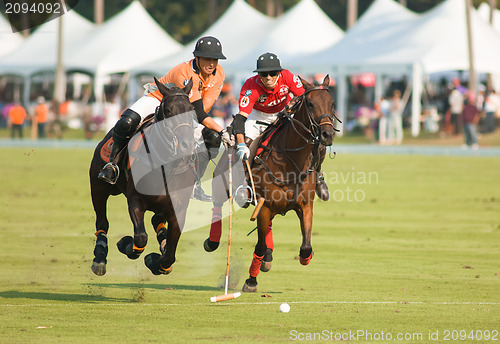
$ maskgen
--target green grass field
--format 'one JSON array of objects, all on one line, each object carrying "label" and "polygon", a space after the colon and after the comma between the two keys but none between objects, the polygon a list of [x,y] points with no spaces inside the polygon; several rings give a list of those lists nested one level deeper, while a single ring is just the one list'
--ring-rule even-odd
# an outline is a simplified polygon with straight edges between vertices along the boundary
[{"label": "green grass field", "polygon": [[[94,243],[94,216],[90,200],[88,170],[92,149],[2,148],[0,152],[0,277],[0,343],[233,343],[334,342],[336,338],[349,343],[496,343],[500,338],[500,158],[382,155],[340,155],[324,164],[333,200],[326,202],[316,201],[312,242],[315,255],[309,266],[303,268],[296,259],[301,240],[299,223],[294,213],[274,220],[275,253],[272,271],[258,275],[259,291],[234,300],[212,304],[209,297],[222,294],[227,250],[227,230],[223,234],[223,242],[217,251],[207,254],[201,246],[208,233],[208,227],[183,233],[173,271],[169,276],[153,276],[144,265],[143,257],[133,262],[117,251],[116,243],[123,235],[133,235],[124,197],[114,197],[109,204],[110,221],[108,271],[104,277],[95,276],[91,271]],[[231,267],[231,291],[239,290],[247,276],[257,235],[246,236],[253,226],[248,220],[252,209],[235,212]],[[145,254],[158,250],[153,229],[148,227],[150,238]],[[283,301],[291,305],[290,313],[279,313],[278,308]]]}]

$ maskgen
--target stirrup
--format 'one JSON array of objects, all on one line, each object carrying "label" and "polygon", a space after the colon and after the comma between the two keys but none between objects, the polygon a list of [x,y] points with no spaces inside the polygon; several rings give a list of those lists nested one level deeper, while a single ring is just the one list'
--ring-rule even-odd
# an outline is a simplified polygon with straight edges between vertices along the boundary
[{"label": "stirrup", "polygon": [[[110,162],[105,165],[99,173],[98,178],[112,185],[116,184],[117,181],[119,177],[120,171],[119,167]],[[115,175],[114,180],[113,178],[109,178],[105,173],[105,171],[109,169],[110,167]]]},{"label": "stirrup", "polygon": [[[247,185],[240,185],[236,190],[234,194],[234,198],[237,204],[242,208],[247,208],[252,202],[253,196],[254,198],[253,192],[251,187]],[[249,193],[243,193],[245,189]],[[248,197],[245,196],[248,195]]]}]

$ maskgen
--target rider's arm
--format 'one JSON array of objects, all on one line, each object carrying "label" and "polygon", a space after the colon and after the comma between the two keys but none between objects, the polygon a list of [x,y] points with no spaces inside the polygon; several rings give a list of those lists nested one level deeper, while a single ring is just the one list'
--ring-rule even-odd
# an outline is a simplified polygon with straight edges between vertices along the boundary
[{"label": "rider's arm", "polygon": [[237,143],[244,143],[245,141],[244,128],[246,119],[247,119],[249,114],[244,112],[240,111],[235,117],[233,121],[233,127],[236,134],[236,137]]},{"label": "rider's arm", "polygon": [[198,100],[192,103],[194,105],[197,118],[199,123],[203,124],[203,125],[209,129],[216,131],[218,133],[220,132],[224,129],[218,125],[212,118],[208,116],[204,109],[204,103],[202,99],[198,99]]}]

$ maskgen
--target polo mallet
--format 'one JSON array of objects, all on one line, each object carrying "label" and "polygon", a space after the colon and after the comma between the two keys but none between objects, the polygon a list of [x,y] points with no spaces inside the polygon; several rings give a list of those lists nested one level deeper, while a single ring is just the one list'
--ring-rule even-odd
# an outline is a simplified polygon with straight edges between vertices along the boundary
[{"label": "polo mallet", "polygon": [[228,241],[228,247],[227,260],[225,280],[225,290],[224,295],[222,295],[211,297],[211,302],[216,302],[228,300],[236,298],[240,296],[242,292],[239,292],[228,294],[228,280],[229,276],[230,256],[231,241],[232,223],[233,196],[232,193],[232,153],[227,144],[226,149],[228,153],[229,167],[228,173],[229,173],[229,218]]},{"label": "polo mallet", "polygon": [[257,203],[256,197],[257,197],[255,190],[255,185],[254,183],[252,171],[248,159],[245,160],[246,165],[249,175],[253,193],[254,197],[253,204],[254,202],[255,208],[251,216],[250,221],[255,221],[255,220],[259,213],[265,200],[262,196]]}]

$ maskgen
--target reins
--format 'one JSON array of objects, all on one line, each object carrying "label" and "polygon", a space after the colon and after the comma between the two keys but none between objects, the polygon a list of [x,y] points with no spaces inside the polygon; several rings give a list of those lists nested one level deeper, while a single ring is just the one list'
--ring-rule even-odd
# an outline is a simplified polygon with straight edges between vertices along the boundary
[{"label": "reins", "polygon": [[[289,127],[306,143],[298,148],[285,148],[283,151],[299,173],[299,178],[294,178],[293,182],[301,185],[305,178],[312,173],[319,162],[319,151],[321,130],[321,126],[327,125],[331,125],[335,131],[339,131],[333,124],[334,118],[340,122],[335,113],[329,114],[324,112],[317,121],[312,117],[311,110],[307,104],[306,97],[310,92],[323,90],[328,91],[327,87],[320,85],[308,89],[300,96],[296,102],[287,112],[283,113],[283,117],[287,118],[291,122],[287,128],[285,136],[290,138]],[[302,150],[311,144],[313,145],[312,152],[312,157],[310,165],[305,172],[299,167],[289,154],[289,152],[297,152]],[[277,178],[261,157],[256,155],[255,160],[266,172],[276,184],[290,184],[290,180],[284,180]],[[290,115],[295,109],[299,110],[303,105],[309,122],[309,128],[305,124]],[[302,134],[305,130],[306,135]],[[296,125],[300,126],[300,130]],[[270,156],[269,154],[265,160]]]}]

